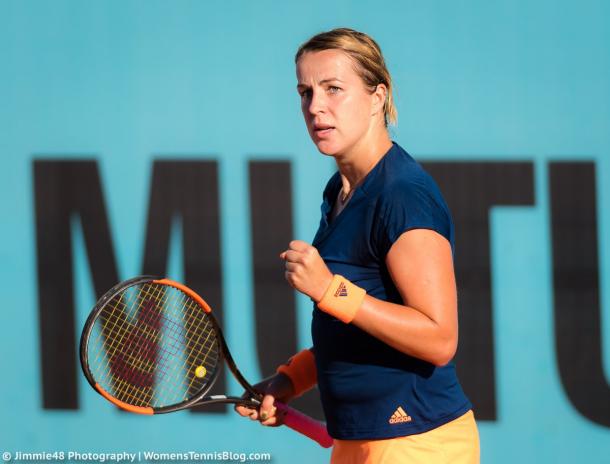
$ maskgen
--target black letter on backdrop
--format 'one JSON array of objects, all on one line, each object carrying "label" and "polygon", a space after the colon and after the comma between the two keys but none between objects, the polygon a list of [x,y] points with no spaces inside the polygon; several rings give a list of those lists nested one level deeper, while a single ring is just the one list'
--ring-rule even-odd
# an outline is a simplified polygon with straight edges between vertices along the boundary
[{"label": "black letter on backdrop", "polygon": [[294,291],[284,279],[284,265],[279,255],[293,238],[292,217],[292,189],[289,162],[275,161],[250,161],[249,166],[251,213],[251,227],[256,333],[256,340],[261,373],[265,377],[274,373],[277,366],[286,361],[288,357],[296,352],[296,308]]},{"label": "black letter on backdrop", "polygon": [[[202,296],[211,307],[218,322],[222,327],[222,272],[220,250],[220,226],[217,161],[204,160],[156,160],[153,166],[143,268],[143,274],[166,276],[171,228],[174,219],[180,218],[182,225],[182,236],[184,283]],[[222,394],[226,393],[225,376],[220,375],[209,394]],[[203,412],[221,412],[226,410],[226,405],[218,404],[192,410]]]},{"label": "black letter on backdrop", "polygon": [[[43,396],[43,407],[47,409],[74,409],[78,407],[75,339],[74,296],[71,217],[80,217],[95,293],[98,298],[119,280],[103,194],[96,161],[36,160],[34,164],[34,179],[37,238],[39,301]],[[183,259],[185,282],[204,297],[212,307],[218,320],[222,320],[221,277],[217,164],[213,161],[156,161],[153,168],[143,269],[144,274],[164,275],[166,271],[171,225],[175,216],[182,219]],[[224,377],[220,377],[213,390],[224,391]],[[206,411],[224,411],[224,405],[207,406]]]},{"label": "black letter on backdrop", "polygon": [[456,362],[461,384],[473,403],[478,419],[495,420],[497,416],[496,406],[494,352],[492,308],[489,221],[489,208],[498,205],[534,205],[533,162],[427,162],[422,164],[438,183],[452,213],[456,228],[455,251],[455,269],[459,291],[460,323],[460,339]]},{"label": "black letter on backdrop", "polygon": [[[287,248],[288,243],[294,238],[292,223],[292,197],[291,166],[289,161],[251,161],[249,165],[253,264],[256,331],[256,337],[261,373],[265,377],[274,373],[277,366],[285,361],[297,351],[296,312],[295,292],[285,280],[283,262],[279,257],[279,253]],[[316,389],[293,402],[295,406],[313,416],[322,418],[323,414]]]},{"label": "black letter on backdrop", "polygon": [[65,160],[34,160],[34,181],[37,245],[40,352],[42,373],[43,407],[47,409],[78,409],[75,326],[71,217],[80,217],[95,293],[100,296],[118,281],[117,270],[104,200],[96,160],[69,161]]},{"label": "black letter on backdrop", "polygon": [[610,426],[610,389],[603,370],[601,320],[599,293],[596,187],[595,164],[591,162],[551,162],[549,168],[550,183],[555,321],[555,340],[560,377],[568,397],[578,411],[592,421],[605,426]]}]

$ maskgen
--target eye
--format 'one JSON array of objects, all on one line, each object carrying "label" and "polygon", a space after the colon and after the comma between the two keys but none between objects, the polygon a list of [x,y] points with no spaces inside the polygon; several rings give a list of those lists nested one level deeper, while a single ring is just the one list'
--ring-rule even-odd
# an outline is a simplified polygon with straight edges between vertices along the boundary
[{"label": "eye", "polygon": [[298,92],[301,97],[302,98],[303,98],[307,97],[311,95],[311,89],[305,89]]},{"label": "eye", "polygon": [[330,92],[328,93],[334,94],[338,93],[342,89],[336,86],[329,86],[328,91]]}]

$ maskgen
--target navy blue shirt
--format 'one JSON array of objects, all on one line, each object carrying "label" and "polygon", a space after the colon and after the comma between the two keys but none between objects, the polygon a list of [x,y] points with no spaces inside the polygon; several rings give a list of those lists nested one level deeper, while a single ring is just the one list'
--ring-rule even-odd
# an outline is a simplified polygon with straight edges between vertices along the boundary
[{"label": "navy blue shirt", "polygon": [[[312,332],[318,375],[318,385],[330,435],[338,439],[374,439],[389,438],[425,432],[457,418],[472,407],[464,394],[457,378],[453,361],[442,368],[402,353],[351,324],[345,324],[314,306]],[[329,216],[342,185],[339,172],[332,176],[323,193],[322,218],[313,243],[333,274],[341,274],[377,299],[404,304],[388,272],[385,262],[386,255],[394,242],[406,231],[418,228],[432,229],[442,235],[453,245],[453,226],[449,211],[435,182],[400,146],[394,143],[392,147],[367,175],[343,211],[330,223]]]}]

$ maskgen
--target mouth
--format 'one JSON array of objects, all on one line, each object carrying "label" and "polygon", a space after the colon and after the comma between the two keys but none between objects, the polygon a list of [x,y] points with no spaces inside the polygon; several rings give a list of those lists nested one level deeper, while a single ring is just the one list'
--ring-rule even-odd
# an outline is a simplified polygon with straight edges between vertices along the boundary
[{"label": "mouth", "polygon": [[335,128],[336,127],[325,124],[314,124],[313,128],[313,132],[318,136],[324,136],[330,134]]}]

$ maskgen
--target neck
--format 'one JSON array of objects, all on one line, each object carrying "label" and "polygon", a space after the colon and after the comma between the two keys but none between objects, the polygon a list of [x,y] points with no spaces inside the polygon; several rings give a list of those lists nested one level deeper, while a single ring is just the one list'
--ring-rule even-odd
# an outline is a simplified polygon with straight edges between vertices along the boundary
[{"label": "neck", "polygon": [[373,141],[363,141],[355,146],[348,152],[344,154],[335,156],[335,160],[339,169],[342,181],[343,189],[343,195],[347,196],[366,176],[392,146],[392,142],[386,130],[382,135]]}]

